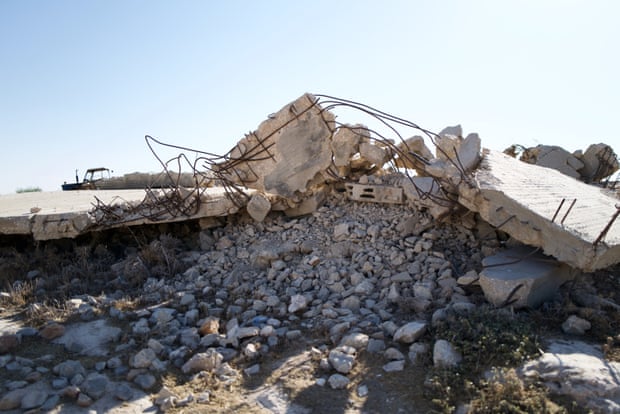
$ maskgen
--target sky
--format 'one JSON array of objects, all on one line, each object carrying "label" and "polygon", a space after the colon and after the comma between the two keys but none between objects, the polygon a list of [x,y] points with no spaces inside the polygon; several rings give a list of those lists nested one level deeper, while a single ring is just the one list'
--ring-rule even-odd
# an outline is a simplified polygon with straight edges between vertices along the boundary
[{"label": "sky", "polygon": [[[59,191],[63,182],[73,182],[76,168],[81,178],[87,168],[105,166],[115,174],[161,171],[162,166],[143,140],[147,134],[167,143],[218,154],[226,154],[245,133],[256,129],[265,118],[305,92],[330,95],[357,101],[412,121],[435,133],[450,125],[461,124],[465,133],[478,132],[484,147],[500,151],[515,143],[528,147],[540,144],[559,145],[572,152],[603,141],[620,153],[620,135],[617,127],[620,111],[620,2],[613,0],[489,0],[283,1],[37,0],[0,0],[0,194],[14,193],[18,189],[38,187],[45,191]],[[355,114],[336,113],[340,122],[360,123]],[[179,151],[161,148],[155,150],[162,160],[177,155]]]}]

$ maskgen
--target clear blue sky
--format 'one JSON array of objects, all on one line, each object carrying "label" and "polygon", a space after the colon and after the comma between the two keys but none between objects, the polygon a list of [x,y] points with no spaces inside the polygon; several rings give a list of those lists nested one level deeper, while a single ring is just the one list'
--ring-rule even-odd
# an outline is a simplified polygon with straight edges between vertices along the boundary
[{"label": "clear blue sky", "polygon": [[[619,152],[620,88],[620,2],[615,0],[363,1],[270,1],[0,0],[0,194],[13,193],[18,188],[37,186],[45,190],[59,190],[61,182],[73,180],[74,170],[103,165],[120,174],[137,171],[160,171],[160,166],[143,141],[146,133],[168,142],[215,153],[225,153],[247,132],[254,129],[268,115],[305,92],[329,94],[362,102],[408,119],[434,132],[460,122],[466,132],[479,132],[485,147],[501,150],[515,142],[531,147],[540,143],[564,146],[567,150],[585,149],[589,143],[606,142]],[[358,122],[342,115],[339,121]]]}]

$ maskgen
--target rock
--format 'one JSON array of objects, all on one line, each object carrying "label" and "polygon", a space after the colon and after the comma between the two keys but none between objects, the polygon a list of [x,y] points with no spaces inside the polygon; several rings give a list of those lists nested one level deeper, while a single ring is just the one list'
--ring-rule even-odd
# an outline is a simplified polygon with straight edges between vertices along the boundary
[{"label": "rock", "polygon": [[441,339],[436,341],[433,350],[433,362],[435,367],[442,368],[453,368],[459,365],[463,357],[454,348],[451,343],[445,340]]},{"label": "rock", "polygon": [[133,382],[137,384],[139,386],[144,390],[146,391],[151,389],[155,386],[157,382],[156,378],[152,375],[148,373],[144,373],[146,374],[140,374],[135,377]]},{"label": "rock", "polygon": [[356,392],[357,392],[358,397],[360,397],[362,398],[367,396],[368,394],[368,388],[366,385],[362,384],[360,385],[359,385]]},{"label": "rock", "polygon": [[253,219],[258,222],[262,222],[265,218],[271,209],[271,204],[269,200],[264,195],[259,193],[254,193],[246,206],[246,210]]},{"label": "rock", "polygon": [[372,165],[380,167],[386,163],[388,159],[388,154],[385,149],[367,142],[362,142],[364,143],[359,144],[359,153],[361,158],[367,161]]},{"label": "rock", "polygon": [[333,374],[328,378],[328,382],[331,388],[334,389],[345,389],[348,385],[350,381],[348,378],[343,375],[339,374]]},{"label": "rock", "polygon": [[340,223],[335,226],[334,227],[333,234],[334,240],[339,241],[346,239],[349,235],[349,230],[350,224],[346,222],[344,223]]},{"label": "rock", "polygon": [[27,390],[22,388],[22,389],[13,390],[6,393],[0,398],[0,411],[3,411],[15,409],[21,406],[22,400],[28,392]]},{"label": "rock", "polygon": [[328,111],[323,110],[316,103],[316,97],[306,94],[288,104],[268,119],[261,123],[256,131],[247,135],[230,151],[228,160],[218,165],[216,172],[222,174],[223,178],[240,185],[244,185],[264,193],[276,195],[288,199],[293,199],[308,192],[311,188],[315,177],[328,170],[332,162],[331,140],[335,117]]},{"label": "rock", "polygon": [[331,366],[337,371],[341,373],[346,374],[350,372],[353,367],[355,360],[354,356],[346,353],[341,350],[343,348],[339,347],[329,352],[328,360]]},{"label": "rock", "polygon": [[619,160],[611,147],[606,144],[601,143],[590,145],[579,160],[584,164],[582,168],[578,170],[582,178],[588,183],[600,181],[616,172],[620,167]]},{"label": "rock", "polygon": [[422,322],[413,321],[406,324],[397,329],[393,337],[394,341],[409,344],[414,342],[424,334],[426,330],[426,323]]},{"label": "rock", "polygon": [[584,335],[586,331],[592,327],[590,322],[575,315],[570,315],[567,319],[562,325],[562,329],[566,334],[579,335]]},{"label": "rock", "polygon": [[88,394],[93,400],[97,400],[103,396],[106,393],[109,382],[107,376],[101,374],[96,373],[92,374],[89,374],[81,385],[82,390]]},{"label": "rock", "polygon": [[384,353],[385,358],[389,360],[404,360],[405,358],[403,354],[397,349],[393,347],[389,347]]},{"label": "rock", "polygon": [[150,348],[144,348],[132,357],[130,361],[130,366],[134,368],[148,368],[151,364],[156,358],[155,352]]},{"label": "rock", "polygon": [[484,259],[482,263],[485,267],[480,273],[479,283],[483,290],[486,299],[495,306],[503,306],[510,305],[516,308],[530,307],[534,308],[553,297],[562,284],[575,277],[575,271],[566,265],[555,261],[541,254],[532,254],[532,249],[521,247],[506,250]]},{"label": "rock", "polygon": [[53,367],[53,372],[58,375],[65,378],[70,379],[74,378],[77,374],[86,375],[86,370],[82,365],[80,361],[70,360],[61,363]]},{"label": "rock", "polygon": [[380,339],[377,339],[371,338],[368,343],[367,350],[368,352],[373,353],[379,353],[384,351],[386,346],[384,341]]},{"label": "rock", "polygon": [[205,319],[205,320],[201,325],[199,329],[199,333],[204,336],[210,334],[217,334],[219,331],[219,318],[213,317],[209,317]]},{"label": "rock", "polygon": [[418,366],[423,364],[423,359],[429,351],[429,344],[416,342],[411,345],[409,349],[408,357],[412,364]]},{"label": "rock", "polygon": [[289,313],[294,313],[300,311],[305,310],[308,304],[308,299],[303,295],[302,295],[296,294],[298,295],[293,295],[290,300],[290,304],[288,308]]},{"label": "rock", "polygon": [[224,358],[223,355],[212,348],[208,348],[206,352],[196,354],[182,366],[182,371],[186,374],[195,373],[201,371],[212,371],[217,370],[220,366]]},{"label": "rock", "polygon": [[127,383],[123,382],[118,384],[117,384],[115,388],[114,389],[114,395],[118,400],[123,401],[128,401],[132,399],[134,395],[134,391],[133,390]]},{"label": "rock", "polygon": [[598,346],[576,341],[557,341],[550,344],[546,352],[538,359],[527,363],[519,370],[520,374],[528,378],[539,379],[554,393],[568,396],[584,406],[596,412],[617,412],[620,405],[620,395],[618,391],[618,374],[620,370],[620,363],[606,360],[602,352]]},{"label": "rock", "polygon": [[62,325],[54,322],[46,324],[39,332],[39,335],[45,339],[50,340],[60,337],[65,334],[65,327]]},{"label": "rock", "polygon": [[349,346],[354,348],[359,351],[368,346],[369,342],[369,335],[362,333],[353,333],[345,336],[340,342],[340,346]]},{"label": "rock", "polygon": [[80,393],[77,397],[77,399],[76,404],[81,407],[87,407],[93,404],[94,401],[86,394],[84,393]]},{"label": "rock", "polygon": [[5,334],[1,336],[0,337],[0,354],[9,352],[9,351],[13,349],[19,345],[19,337],[15,334]]},{"label": "rock", "polygon": [[461,276],[457,279],[457,283],[462,286],[468,286],[473,285],[477,282],[479,278],[478,274],[475,270],[471,270],[466,273],[462,276]]},{"label": "rock", "polygon": [[393,372],[402,371],[404,368],[405,362],[403,358],[402,360],[398,360],[392,361],[384,365],[382,368],[385,372]]},{"label": "rock", "polygon": [[579,178],[580,176],[577,170],[581,170],[584,166],[582,162],[570,153],[562,148],[557,146],[538,145],[537,147],[526,149],[522,154],[520,160],[531,164],[554,169],[564,174],[574,178]]}]

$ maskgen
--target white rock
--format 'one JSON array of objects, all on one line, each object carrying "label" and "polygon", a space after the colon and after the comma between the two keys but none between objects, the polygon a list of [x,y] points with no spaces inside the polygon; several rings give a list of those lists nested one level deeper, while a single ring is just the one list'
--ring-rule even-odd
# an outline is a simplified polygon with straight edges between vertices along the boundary
[{"label": "white rock", "polygon": [[562,331],[568,334],[579,335],[584,335],[586,331],[592,327],[590,322],[575,315],[570,315],[567,319],[562,325]]},{"label": "white rock", "polygon": [[288,308],[289,313],[294,313],[300,311],[305,310],[308,304],[308,299],[303,295],[298,294],[291,296],[291,299],[290,304]]},{"label": "white rock", "polygon": [[343,389],[347,387],[350,381],[348,378],[343,375],[339,374],[334,374],[329,377],[328,382],[332,389]]},{"label": "white rock", "polygon": [[409,344],[414,342],[424,334],[426,330],[426,323],[416,321],[412,321],[398,328],[394,334],[394,341]]},{"label": "white rock", "polygon": [[451,343],[445,340],[441,339],[436,341],[434,346],[433,353],[433,362],[436,367],[445,368],[452,368],[457,366],[461,362],[462,358],[461,354],[455,350]]},{"label": "white rock", "polygon": [[346,374],[350,372],[353,367],[355,361],[355,357],[344,352],[338,348],[330,351],[329,355],[328,360],[331,366],[337,371],[341,373]]},{"label": "white rock", "polygon": [[223,355],[218,352],[213,348],[209,348],[206,352],[196,354],[182,366],[182,370],[184,374],[195,373],[201,371],[210,371],[217,370],[220,366],[223,360]]}]

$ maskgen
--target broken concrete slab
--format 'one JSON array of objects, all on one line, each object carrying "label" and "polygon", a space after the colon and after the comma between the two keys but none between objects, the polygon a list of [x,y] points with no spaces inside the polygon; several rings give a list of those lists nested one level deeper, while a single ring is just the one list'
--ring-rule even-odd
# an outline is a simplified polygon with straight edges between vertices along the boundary
[{"label": "broken concrete slab", "polygon": [[394,159],[396,168],[414,169],[419,174],[424,174],[424,166],[426,162],[434,158],[431,152],[425,144],[423,137],[419,136],[414,136],[407,139],[397,145],[398,158]]},{"label": "broken concrete slab", "polygon": [[438,219],[443,217],[451,211],[455,203],[449,200],[443,191],[438,181],[432,177],[421,177],[415,176],[409,178],[403,179],[401,183],[406,199],[415,206],[419,208],[426,208],[434,218]]},{"label": "broken concrete slab", "polygon": [[[161,202],[165,203],[168,192],[161,190],[151,192],[144,190],[101,190],[42,192],[4,195],[0,197],[0,234],[11,235],[30,235],[36,240],[45,240],[65,238],[73,238],[90,231],[123,226],[179,221],[224,216],[235,213],[239,210],[239,203],[243,200],[231,200],[223,187],[203,188],[200,194],[200,204],[189,214],[173,214],[165,209],[162,204],[158,209],[152,210],[158,201],[151,199],[161,197]],[[99,203],[105,203],[115,220],[104,220],[103,213],[95,208]],[[249,197],[254,191],[247,191]],[[143,203],[147,200],[155,203]],[[38,207],[34,211],[31,207]],[[141,204],[144,208],[140,209]]]},{"label": "broken concrete slab", "polygon": [[539,253],[532,248],[521,247],[509,249],[483,259],[482,263],[484,267],[479,274],[479,283],[487,300],[495,306],[512,306],[517,309],[526,307],[535,308],[544,302],[553,298],[560,286],[576,276],[576,271],[567,265]]},{"label": "broken concrete slab", "polygon": [[257,130],[247,135],[230,151],[228,160],[217,165],[217,171],[225,179],[233,183],[274,195],[301,202],[301,196],[309,191],[310,184],[316,176],[327,170],[332,163],[331,137],[335,126],[335,118],[333,114],[321,108],[316,98],[308,93],[286,105],[259,125]]},{"label": "broken concrete slab", "polygon": [[620,164],[616,155],[609,145],[602,143],[590,145],[580,158],[583,166],[579,171],[584,181],[589,182],[597,182],[613,174],[620,168]]},{"label": "broken concrete slab", "polygon": [[581,176],[578,170],[582,169],[584,165],[579,159],[569,152],[558,146],[539,145],[536,147],[526,149],[521,156],[520,160],[527,163],[549,168],[551,168],[574,178],[580,178]]},{"label": "broken concrete slab", "polygon": [[520,242],[543,249],[544,253],[586,272],[597,270],[620,262],[620,220],[616,220],[620,203],[619,199],[609,195],[601,188],[588,185],[551,169],[525,163],[495,151],[486,151],[481,164],[472,177],[459,185],[459,203],[474,212],[478,212],[483,219],[507,233]]}]

